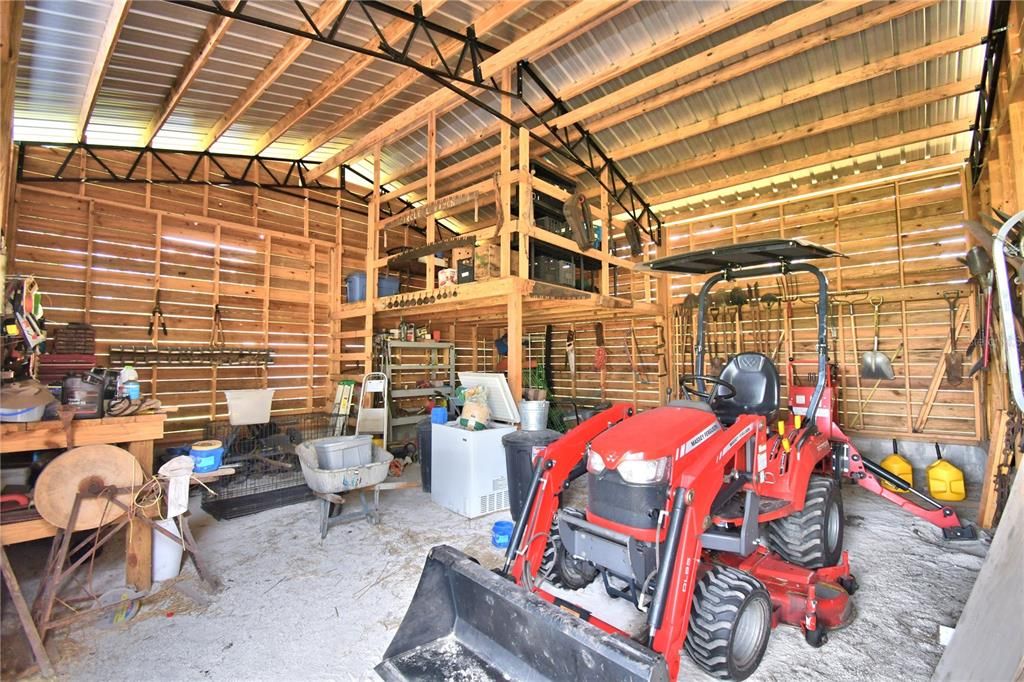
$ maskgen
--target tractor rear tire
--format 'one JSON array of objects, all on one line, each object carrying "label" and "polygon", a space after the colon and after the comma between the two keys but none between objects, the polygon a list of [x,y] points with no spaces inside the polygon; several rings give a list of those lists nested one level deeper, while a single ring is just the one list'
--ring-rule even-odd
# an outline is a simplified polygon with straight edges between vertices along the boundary
[{"label": "tractor rear tire", "polygon": [[765,652],[771,631],[772,605],[769,594],[762,583],[747,573],[728,566],[716,566],[707,572],[698,583],[694,595],[684,649],[694,662],[709,674],[721,679],[744,680],[756,670]]},{"label": "tractor rear tire", "polygon": [[807,568],[818,568],[837,565],[842,557],[845,519],[840,484],[831,477],[813,475],[809,481],[804,507],[800,512],[770,522],[768,526],[768,545],[788,562]]}]

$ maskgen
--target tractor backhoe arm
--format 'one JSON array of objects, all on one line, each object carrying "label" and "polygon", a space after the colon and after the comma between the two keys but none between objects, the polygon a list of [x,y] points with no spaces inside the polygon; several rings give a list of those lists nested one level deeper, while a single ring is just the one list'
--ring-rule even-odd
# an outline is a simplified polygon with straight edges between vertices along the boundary
[{"label": "tractor backhoe arm", "polygon": [[520,519],[516,519],[516,524],[509,547],[504,571],[517,582],[521,582],[525,571],[531,580],[536,576],[540,568],[552,523],[559,507],[559,495],[567,485],[573,471],[586,455],[588,445],[597,436],[634,413],[633,405],[617,404],[582,423],[542,450],[534,461],[534,480]]}]

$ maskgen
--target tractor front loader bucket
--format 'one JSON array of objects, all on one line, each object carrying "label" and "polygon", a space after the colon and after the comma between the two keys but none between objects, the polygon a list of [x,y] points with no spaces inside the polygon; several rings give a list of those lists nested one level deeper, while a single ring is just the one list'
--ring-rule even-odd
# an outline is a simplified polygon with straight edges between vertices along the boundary
[{"label": "tractor front loader bucket", "polygon": [[450,546],[442,545],[431,549],[410,607],[376,671],[385,680],[485,679],[527,681],[540,680],[590,681],[667,680],[667,669],[664,657],[623,636],[611,634],[550,603],[499,574],[481,567],[475,560]]}]

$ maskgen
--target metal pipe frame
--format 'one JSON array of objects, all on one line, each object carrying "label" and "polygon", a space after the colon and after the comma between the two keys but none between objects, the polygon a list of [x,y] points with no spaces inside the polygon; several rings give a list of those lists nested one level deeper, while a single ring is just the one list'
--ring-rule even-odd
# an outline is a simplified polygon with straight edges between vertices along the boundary
[{"label": "metal pipe frame", "polygon": [[977,90],[979,94],[975,118],[972,128],[973,134],[970,147],[969,162],[971,170],[972,184],[978,184],[983,168],[989,139],[994,106],[998,90],[999,74],[1005,44],[1010,5],[1009,0],[993,0],[988,32],[983,41],[986,47],[981,77]]},{"label": "metal pipe frame", "polygon": [[[307,183],[306,173],[316,162],[259,156],[217,153],[206,150],[201,151],[91,144],[86,142],[68,143],[55,143],[20,141],[18,147],[16,179],[20,183],[84,183],[169,184],[226,187],[252,187],[363,215],[360,211],[342,206],[340,201],[330,201],[313,196],[306,196],[289,190],[313,190],[325,192],[341,192],[368,205],[373,192],[360,193],[353,190],[345,176],[350,173],[372,186],[374,180],[350,165],[341,165],[338,184],[328,184],[315,180]],[[45,174],[27,173],[25,165],[28,149],[67,150],[55,171]],[[100,157],[103,151],[125,152],[134,156],[127,170],[119,173]],[[84,153],[95,165],[85,164],[85,177],[66,176],[67,168],[78,152]],[[172,155],[190,158],[189,170],[183,174],[174,170],[166,159]],[[202,164],[204,158],[225,177],[222,181],[204,180]],[[270,182],[257,182],[246,178],[254,167],[270,177]],[[244,161],[245,165],[240,174],[230,173],[224,165],[229,161]],[[389,217],[415,208],[413,203],[399,197],[402,208],[397,212],[383,212]],[[439,219],[437,225],[454,234],[459,234]],[[153,177],[146,177],[146,169],[152,167]],[[421,227],[413,230],[425,234]],[[284,168],[272,168],[284,164]]]},{"label": "metal pipe frame", "polygon": [[[196,0],[167,0],[175,4],[241,21],[416,69],[426,75],[485,89],[500,94],[517,95],[503,90],[494,78],[484,79],[479,64],[498,50],[479,41],[471,25],[464,34],[426,19],[418,2],[412,14],[375,0],[348,2],[328,29],[322,30],[317,26],[310,13],[300,0],[291,0],[298,14],[298,21],[291,25],[278,22],[257,14],[260,3],[252,3],[242,0],[234,10],[228,8],[219,0],[204,2]],[[369,23],[380,42],[378,50],[338,38],[339,32],[357,34],[363,30],[361,26],[354,26],[351,31],[342,28],[347,18],[350,24],[357,21],[356,16]],[[405,39],[389,43],[384,35],[381,18],[403,19],[412,25]],[[436,68],[424,66],[410,57],[411,48],[418,37],[422,37],[429,45],[440,66]],[[453,62],[447,60],[438,45],[444,39],[455,39],[463,44],[458,56]],[[472,79],[461,75],[467,68],[473,73]],[[258,9],[247,13],[246,9],[254,6]]]},{"label": "metal pipe frame", "polygon": [[[658,245],[662,241],[662,222],[643,195],[627,178],[619,165],[609,157],[597,140],[579,122],[561,132],[546,122],[543,117],[554,111],[559,115],[570,112],[570,106],[557,96],[525,59],[517,64],[515,91],[500,89],[495,78],[483,79],[479,63],[500,50],[478,40],[471,24],[463,34],[430,21],[424,17],[418,3],[411,14],[374,0],[348,4],[328,30],[320,31],[300,0],[292,0],[301,16],[297,26],[279,23],[244,11],[250,3],[244,0],[233,10],[226,8],[220,0],[166,0],[172,3],[293,35],[412,68],[507,124],[518,128],[521,124],[466,88],[479,88],[514,98],[528,108],[531,113],[556,140],[552,142],[547,136],[529,132],[531,138],[548,149],[582,168],[608,192],[611,199]],[[339,40],[335,37],[352,4],[357,4],[381,41],[381,50],[376,50]],[[395,18],[404,19],[413,24],[408,36],[400,45],[388,44],[370,9]],[[409,57],[411,42],[420,32],[430,44],[443,68],[430,68]],[[440,52],[435,35],[463,41],[463,47],[454,65],[450,65]],[[525,100],[524,85],[527,80],[549,101],[542,111]],[[459,69],[472,67],[473,79],[458,76]],[[581,138],[570,143],[569,131],[575,131]],[[606,183],[602,176],[606,169],[610,180]]]},{"label": "metal pipe frame", "polygon": [[[754,268],[730,269],[716,274],[709,278],[701,288],[698,298],[698,313],[694,365],[694,375],[702,375],[705,349],[704,344],[706,328],[705,316],[709,292],[717,284],[723,281],[758,278],[780,275],[784,275],[790,272],[805,272],[814,275],[819,284],[817,309],[818,315],[816,351],[818,358],[818,373],[816,386],[807,409],[807,417],[808,433],[815,429],[817,421],[815,416],[825,385],[828,366],[827,325],[828,303],[828,284],[824,274],[816,267],[807,263],[779,263],[781,264]],[[698,379],[698,389],[703,392],[707,390],[704,380]]]}]

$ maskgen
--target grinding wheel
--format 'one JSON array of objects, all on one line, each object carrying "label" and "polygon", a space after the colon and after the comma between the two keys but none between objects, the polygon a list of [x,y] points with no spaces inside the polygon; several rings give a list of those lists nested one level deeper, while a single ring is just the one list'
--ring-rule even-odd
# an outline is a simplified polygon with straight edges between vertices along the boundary
[{"label": "grinding wheel", "polygon": [[[112,445],[97,444],[74,448],[65,452],[43,469],[36,483],[34,497],[37,510],[46,521],[60,528],[67,528],[76,495],[80,492],[86,495],[97,493],[106,487],[137,488],[143,484],[144,477],[141,467],[133,455],[126,450]],[[120,518],[124,513],[120,508],[101,497],[83,496],[80,505],[75,530],[88,530]],[[126,505],[131,505],[133,492],[124,492],[114,497]]]}]

